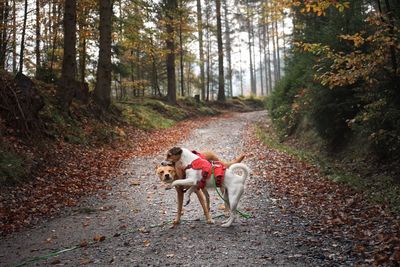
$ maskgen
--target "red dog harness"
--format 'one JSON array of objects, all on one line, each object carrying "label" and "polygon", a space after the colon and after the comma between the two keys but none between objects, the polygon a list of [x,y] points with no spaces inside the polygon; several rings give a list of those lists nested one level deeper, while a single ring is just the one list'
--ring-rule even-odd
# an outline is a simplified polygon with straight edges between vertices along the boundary
[{"label": "red dog harness", "polygon": [[185,171],[188,169],[202,170],[202,178],[199,183],[198,186],[201,190],[202,189],[204,188],[206,184],[208,179],[211,177],[212,173],[212,169],[214,166],[214,178],[216,182],[217,187],[221,187],[224,179],[224,176],[226,168],[223,164],[222,162],[212,162],[212,163],[206,160],[204,156],[196,151],[191,152],[201,157],[191,162],[185,169]]}]

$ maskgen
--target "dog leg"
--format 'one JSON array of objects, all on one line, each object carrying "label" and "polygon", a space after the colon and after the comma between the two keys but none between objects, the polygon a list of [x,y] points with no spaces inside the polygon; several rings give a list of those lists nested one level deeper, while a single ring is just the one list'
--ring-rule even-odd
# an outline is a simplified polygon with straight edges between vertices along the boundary
[{"label": "dog leg", "polygon": [[193,192],[197,190],[197,186],[191,186],[187,191],[186,193],[187,197],[186,195],[187,200],[185,202],[185,207],[189,204],[191,200],[191,196]]},{"label": "dog leg", "polygon": [[213,224],[214,222],[214,221],[211,216],[208,208],[206,202],[206,198],[202,191],[201,190],[197,190],[195,191],[197,195],[197,196],[202,207],[208,224]]},{"label": "dog leg", "polygon": [[170,185],[174,187],[179,186],[193,186],[197,185],[197,180],[192,178],[187,178],[189,179],[184,179],[176,180]]},{"label": "dog leg", "polygon": [[238,203],[243,192],[243,188],[234,188],[236,189],[232,189],[228,190],[229,199],[230,203],[230,216],[228,220],[220,226],[225,227],[230,227],[235,220],[236,219],[237,207]]},{"label": "dog leg", "polygon": [[[230,209],[229,208],[230,205],[229,200],[228,190],[227,189],[223,189],[224,205],[224,214],[227,218],[228,217]],[[222,192],[222,189],[221,190]]]},{"label": "dog leg", "polygon": [[180,219],[182,214],[182,210],[184,194],[183,189],[181,187],[177,187],[176,189],[177,193],[177,197],[178,205],[177,214],[175,220],[173,222],[174,226],[175,225],[180,223]]},{"label": "dog leg", "polygon": [[208,209],[210,212],[210,197],[207,189],[205,188],[203,189],[202,190],[205,196]]}]

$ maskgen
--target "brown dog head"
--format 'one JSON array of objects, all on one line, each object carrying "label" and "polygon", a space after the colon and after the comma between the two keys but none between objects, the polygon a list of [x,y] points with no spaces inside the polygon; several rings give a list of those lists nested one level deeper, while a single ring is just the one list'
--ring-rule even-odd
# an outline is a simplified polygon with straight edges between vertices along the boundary
[{"label": "brown dog head", "polygon": [[156,172],[162,182],[168,183],[172,183],[177,177],[176,171],[174,166],[168,165],[161,165],[156,168]]},{"label": "brown dog head", "polygon": [[174,162],[174,163],[180,160],[182,153],[182,149],[178,147],[174,147],[168,151],[166,160],[169,161]]}]

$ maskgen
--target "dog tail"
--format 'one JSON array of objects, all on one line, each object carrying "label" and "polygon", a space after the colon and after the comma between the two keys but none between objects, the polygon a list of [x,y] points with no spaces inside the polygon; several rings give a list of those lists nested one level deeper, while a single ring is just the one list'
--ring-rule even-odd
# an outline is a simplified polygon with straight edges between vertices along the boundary
[{"label": "dog tail", "polygon": [[232,165],[236,163],[240,163],[245,157],[245,156],[243,153],[242,155],[235,159],[229,162],[223,162],[224,165],[228,168]]},{"label": "dog tail", "polygon": [[240,170],[244,173],[243,174],[241,177],[244,179],[246,179],[250,176],[250,172],[251,172],[248,166],[243,163],[234,163],[229,167],[229,171],[232,171],[230,172],[235,173],[236,170]]}]

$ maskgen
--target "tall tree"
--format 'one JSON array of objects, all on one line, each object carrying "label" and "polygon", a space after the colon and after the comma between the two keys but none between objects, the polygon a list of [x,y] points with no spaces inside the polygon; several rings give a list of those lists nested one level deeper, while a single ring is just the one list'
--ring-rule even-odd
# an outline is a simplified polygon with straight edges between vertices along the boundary
[{"label": "tall tree", "polygon": [[230,25],[229,18],[228,5],[227,1],[229,0],[224,0],[224,15],[225,33],[226,55],[228,66],[227,65],[227,70],[228,90],[228,96],[232,98],[233,93],[232,74],[232,69],[231,46]]},{"label": "tall tree", "polygon": [[259,56],[260,80],[261,90],[260,94],[263,95],[264,95],[264,87],[263,72],[262,55],[262,45],[261,30],[262,30],[260,26],[258,28],[259,49]]},{"label": "tall tree", "polygon": [[205,101],[205,76],[204,61],[203,40],[203,32],[202,13],[201,0],[197,0],[197,19],[198,35],[199,47],[200,77],[200,85],[201,99]]},{"label": "tall tree", "polygon": [[277,18],[274,22],[275,28],[276,45],[276,49],[277,67],[277,79],[279,80],[281,77],[281,68],[280,53],[279,38],[278,23]]},{"label": "tall tree", "polygon": [[112,29],[112,0],[99,0],[100,14],[100,21],[99,30],[100,34],[99,51],[98,64],[97,69],[96,80],[96,84],[94,92],[94,98],[97,104],[104,109],[106,109],[110,106],[111,102],[111,74],[112,70],[111,53]]},{"label": "tall tree", "polygon": [[41,29],[40,10],[40,0],[36,0],[36,44],[35,48],[36,60],[36,74],[35,72],[36,77],[40,77],[39,76],[41,61],[41,53],[40,49],[41,35]]},{"label": "tall tree", "polygon": [[206,16],[206,30],[207,54],[206,59],[207,57],[207,67],[206,71],[207,75],[206,88],[206,101],[210,101],[210,82],[213,80],[210,78],[212,74],[211,64],[212,60],[211,55],[211,47],[210,24],[210,20],[211,8],[209,0],[205,0],[206,8],[206,12],[205,10]]},{"label": "tall tree", "polygon": [[23,73],[24,52],[25,50],[25,39],[26,27],[28,11],[28,2],[29,1],[25,0],[24,5],[24,15],[22,33],[20,46],[20,50],[19,69],[19,73]]},{"label": "tall tree", "polygon": [[167,98],[170,103],[176,103],[176,85],[175,62],[175,36],[174,17],[174,13],[177,8],[177,0],[164,0],[166,31],[167,35],[166,42],[167,55],[166,59],[167,71],[167,84],[168,89]]},{"label": "tall tree", "polygon": [[218,55],[218,67],[219,71],[218,84],[218,95],[217,100],[220,101],[225,101],[225,90],[224,63],[224,54],[223,50],[222,33],[221,12],[221,0],[216,0],[216,5],[217,27],[217,33]]},{"label": "tall tree", "polygon": [[76,83],[75,84],[77,66],[76,57],[76,31],[77,11],[76,0],[69,0],[65,1],[64,12],[63,27],[64,25],[64,50],[62,67],[61,80],[61,85],[58,90],[59,97],[64,110],[68,109],[72,101],[76,88],[75,89]]},{"label": "tall tree", "polygon": [[180,65],[180,78],[181,96],[183,97],[185,93],[184,90],[184,53],[183,34],[183,0],[179,0],[179,51],[180,59],[179,57]]},{"label": "tall tree", "polygon": [[4,69],[5,66],[8,42],[8,37],[7,30],[8,26],[9,14],[10,7],[8,1],[1,1],[0,4],[0,69]]},{"label": "tall tree", "polygon": [[58,26],[60,22],[61,16],[61,7],[57,0],[54,0],[52,4],[52,13],[50,26],[51,26],[52,44],[50,60],[50,72],[53,76],[54,74],[54,66],[56,59],[56,51],[58,47],[59,39],[59,28]]},{"label": "tall tree", "polygon": [[251,12],[249,2],[248,0],[246,2],[246,17],[248,38],[249,58],[249,62],[250,80],[251,92],[253,95],[256,90],[256,88],[254,76],[253,59],[252,46],[252,33],[251,35],[252,29],[252,25]]},{"label": "tall tree", "polygon": [[16,18],[16,0],[13,0],[13,4],[12,8],[13,16],[12,14],[13,19],[12,36],[12,72],[15,73],[17,72],[17,39],[16,35],[17,31]]}]

